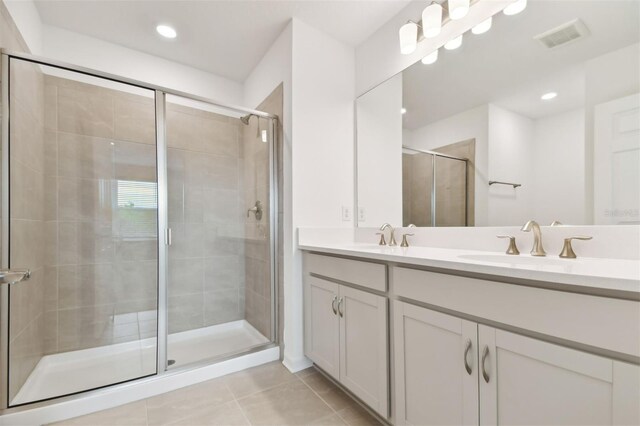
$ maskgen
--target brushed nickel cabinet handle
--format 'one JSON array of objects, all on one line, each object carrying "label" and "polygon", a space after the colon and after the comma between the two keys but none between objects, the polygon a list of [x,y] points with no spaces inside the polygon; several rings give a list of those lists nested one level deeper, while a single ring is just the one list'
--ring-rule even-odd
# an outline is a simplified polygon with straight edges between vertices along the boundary
[{"label": "brushed nickel cabinet handle", "polygon": [[488,346],[485,345],[483,352],[481,364],[482,368],[482,374],[484,379],[486,383],[489,383],[490,379],[485,367],[485,361],[489,354],[489,350]]},{"label": "brushed nickel cabinet handle", "polygon": [[338,313],[336,307],[337,296],[334,296],[332,302],[332,310],[335,316]]},{"label": "brushed nickel cabinet handle", "polygon": [[468,355],[472,347],[472,343],[470,339],[467,339],[465,343],[465,347],[463,359],[464,359],[464,365],[467,373],[470,375],[472,374],[472,368],[470,364],[468,362]]},{"label": "brushed nickel cabinet handle", "polygon": [[340,317],[343,317],[344,315],[342,308],[343,298],[341,297],[338,302],[337,308],[338,306],[338,312]]}]

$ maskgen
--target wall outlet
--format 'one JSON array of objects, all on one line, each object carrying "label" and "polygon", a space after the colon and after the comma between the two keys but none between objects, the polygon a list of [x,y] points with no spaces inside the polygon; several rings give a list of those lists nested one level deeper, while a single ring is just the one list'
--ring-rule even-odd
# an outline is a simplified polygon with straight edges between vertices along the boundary
[{"label": "wall outlet", "polygon": [[363,222],[366,220],[365,217],[365,211],[364,207],[359,207],[358,210],[358,220],[359,222]]},{"label": "wall outlet", "polygon": [[351,213],[350,208],[346,206],[342,206],[342,221],[351,221]]}]

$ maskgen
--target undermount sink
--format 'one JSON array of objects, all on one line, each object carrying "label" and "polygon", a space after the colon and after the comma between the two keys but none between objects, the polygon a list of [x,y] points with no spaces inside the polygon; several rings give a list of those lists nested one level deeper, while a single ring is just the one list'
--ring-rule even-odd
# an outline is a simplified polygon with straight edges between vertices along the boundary
[{"label": "undermount sink", "polygon": [[459,255],[458,257],[465,260],[494,263],[501,263],[514,265],[551,266],[566,266],[575,263],[576,259],[570,259],[564,260],[545,257],[539,257],[515,255],[485,254],[470,254],[468,255]]}]

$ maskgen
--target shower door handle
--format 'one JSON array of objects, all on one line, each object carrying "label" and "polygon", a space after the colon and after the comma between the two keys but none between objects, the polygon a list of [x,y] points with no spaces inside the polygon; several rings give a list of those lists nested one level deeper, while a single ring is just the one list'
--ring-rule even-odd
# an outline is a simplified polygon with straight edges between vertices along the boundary
[{"label": "shower door handle", "polygon": [[5,269],[0,271],[0,284],[14,284],[29,279],[31,275],[31,271],[28,269]]}]

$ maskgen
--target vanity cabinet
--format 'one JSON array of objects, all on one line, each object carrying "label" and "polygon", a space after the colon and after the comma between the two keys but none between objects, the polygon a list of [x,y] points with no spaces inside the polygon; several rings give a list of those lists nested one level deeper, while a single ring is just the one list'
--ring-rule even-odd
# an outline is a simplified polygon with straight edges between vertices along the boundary
[{"label": "vanity cabinet", "polygon": [[387,323],[387,298],[314,276],[306,275],[305,280],[305,353],[314,363],[383,417],[387,418],[389,409],[388,394],[388,346]]},{"label": "vanity cabinet", "polygon": [[394,301],[394,325],[396,425],[478,425],[478,392],[477,327],[476,323],[402,302]]},{"label": "vanity cabinet", "polygon": [[566,425],[585,424],[640,424],[640,367],[480,324],[400,301],[394,301],[396,424],[479,424],[483,425],[542,424]]},{"label": "vanity cabinet", "polygon": [[640,367],[630,364],[595,355],[483,325],[478,325],[480,366],[480,424],[540,424],[569,425],[584,424],[617,425],[640,424]]}]

